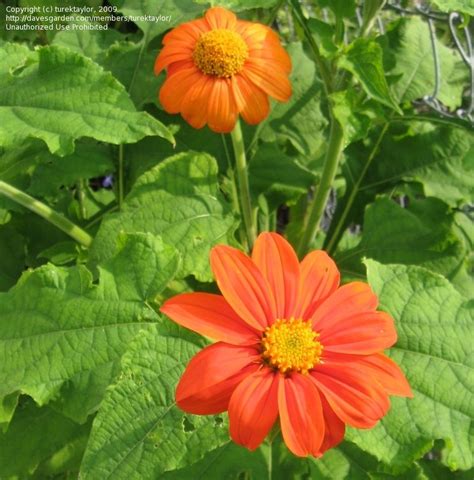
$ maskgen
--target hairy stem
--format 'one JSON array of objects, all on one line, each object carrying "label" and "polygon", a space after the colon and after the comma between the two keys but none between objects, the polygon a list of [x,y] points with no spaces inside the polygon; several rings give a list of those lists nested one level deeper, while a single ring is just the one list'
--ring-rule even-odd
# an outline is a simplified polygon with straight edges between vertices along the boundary
[{"label": "hairy stem", "polygon": [[20,190],[3,181],[0,181],[0,194],[5,196],[16,203],[39,215],[68,235],[83,246],[88,247],[91,245],[93,239],[89,234],[65,217],[52,209],[42,202],[34,198]]},{"label": "hairy stem", "polygon": [[246,231],[248,243],[248,247],[251,249],[256,238],[256,228],[252,211],[250,191],[249,187],[247,165],[244,142],[242,132],[239,121],[238,120],[231,134],[231,137],[234,151],[236,168],[235,168],[242,214]]}]

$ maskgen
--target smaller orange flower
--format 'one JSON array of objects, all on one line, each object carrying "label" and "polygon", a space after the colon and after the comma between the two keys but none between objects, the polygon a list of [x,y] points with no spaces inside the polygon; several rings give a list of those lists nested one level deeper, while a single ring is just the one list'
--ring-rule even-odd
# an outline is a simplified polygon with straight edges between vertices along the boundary
[{"label": "smaller orange flower", "polygon": [[268,95],[283,103],[291,97],[291,87],[288,77],[291,67],[291,60],[280,44],[277,34],[269,28],[261,24],[238,20],[232,12],[220,7],[215,7],[208,10],[203,18],[182,24],[174,29],[165,36],[163,42],[164,46],[155,62],[155,74],[159,74],[163,69],[167,68],[167,78],[160,91],[160,102],[168,113],[181,113],[184,119],[195,128],[202,128],[207,124],[213,131],[223,133],[232,131],[240,113],[246,122],[253,125],[261,122],[269,113]]},{"label": "smaller orange flower", "polygon": [[227,246],[216,246],[211,253],[211,266],[222,295],[203,293],[186,293],[170,298],[160,310],[181,325],[219,341],[203,349],[191,360],[177,386],[176,399],[179,407],[189,413],[206,415],[229,411],[231,437],[237,443],[253,450],[260,445],[278,418],[285,443],[294,454],[300,456],[319,456],[343,440],[346,424],[360,428],[372,428],[390,409],[389,395],[412,397],[410,386],[396,363],[383,354],[383,350],[393,345],[397,338],[392,318],[387,313],[376,310],[378,299],[366,283],[355,282],[339,287],[339,273],[335,264],[324,251],[312,251],[300,263],[289,243],[277,234],[263,233],[258,237],[250,258],[238,250]]}]

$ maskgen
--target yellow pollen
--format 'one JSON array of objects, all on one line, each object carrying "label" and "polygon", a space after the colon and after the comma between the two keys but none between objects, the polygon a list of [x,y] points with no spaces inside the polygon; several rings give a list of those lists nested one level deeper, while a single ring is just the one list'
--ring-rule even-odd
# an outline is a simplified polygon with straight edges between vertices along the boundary
[{"label": "yellow pollen", "polygon": [[293,372],[299,372],[306,375],[313,367],[319,363],[322,355],[323,347],[318,341],[319,335],[312,328],[311,321],[304,321],[301,319],[278,319],[271,327],[267,327],[264,333],[262,341],[263,349],[263,356],[269,365],[279,369],[281,373]]},{"label": "yellow pollen", "polygon": [[196,44],[193,54],[193,59],[196,66],[205,74],[224,78],[232,76],[242,70],[245,62],[248,57],[248,48],[246,43],[239,34],[233,31],[225,29],[215,29],[201,35]]}]

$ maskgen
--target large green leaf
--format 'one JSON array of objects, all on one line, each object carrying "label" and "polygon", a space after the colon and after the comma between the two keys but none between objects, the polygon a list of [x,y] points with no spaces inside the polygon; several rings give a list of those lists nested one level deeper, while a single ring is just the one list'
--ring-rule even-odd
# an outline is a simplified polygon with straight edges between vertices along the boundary
[{"label": "large green leaf", "polygon": [[16,281],[25,267],[25,240],[12,226],[7,223],[6,225],[0,225],[0,291],[8,290]]},{"label": "large green leaf", "polygon": [[471,14],[469,15],[474,15],[474,4],[473,0],[433,0],[433,3],[437,6],[442,10],[448,12],[456,11]]},{"label": "large green leaf", "polygon": [[133,104],[122,85],[91,60],[62,47],[53,46],[41,48],[38,53],[38,63],[30,66],[17,74],[6,73],[0,76],[0,145],[12,145],[23,141],[29,137],[39,138],[45,141],[52,153],[63,155],[73,152],[74,140],[81,137],[91,137],[101,141],[117,144],[134,142],[148,135],[159,135],[173,142],[172,135],[163,124],[144,112],[136,112]]},{"label": "large green leaf", "polygon": [[[393,480],[401,478],[401,476],[384,473],[384,465],[373,456],[363,451],[351,442],[345,441],[335,448],[329,450],[320,458],[311,457],[308,461],[312,477],[321,480]],[[423,475],[420,467],[416,464],[408,471],[404,472],[403,477],[404,480],[430,480]]]},{"label": "large green leaf", "polygon": [[419,265],[442,274],[449,278],[457,274],[462,265],[467,252],[465,244],[456,234],[454,230],[454,216],[446,205],[441,200],[434,198],[410,201],[407,208],[403,208],[394,201],[387,197],[377,198],[375,203],[368,206],[365,213],[362,240],[353,248],[341,252],[335,257],[340,268],[350,273],[363,275],[365,271],[362,260],[365,256],[385,264],[392,263]]},{"label": "large green leaf", "polygon": [[346,437],[391,467],[397,473],[408,468],[412,461],[420,457],[431,447],[434,440],[441,439],[446,443],[442,461],[453,469],[467,469],[473,467],[474,437],[474,336],[473,304],[460,295],[445,278],[420,267],[395,265],[383,265],[371,260],[367,261],[369,283],[379,296],[381,309],[389,312],[395,320],[399,341],[390,351],[390,356],[400,365],[407,377],[414,393],[414,399],[392,398],[392,408],[386,417],[371,431],[349,430]]},{"label": "large green leaf", "polygon": [[[392,90],[394,96],[399,103],[409,102],[433,94],[435,83],[435,68],[428,23],[415,16],[400,20],[398,28],[388,33],[386,37],[382,42],[384,46],[384,54],[387,58],[387,64],[391,66],[387,72],[393,79]],[[454,109],[461,105],[463,92],[467,83],[467,70],[458,53],[446,46],[441,42],[437,40],[437,48],[441,71],[440,86],[438,97],[446,106]]]},{"label": "large green leaf", "polygon": [[[70,468],[70,461],[76,457],[77,453],[82,454],[85,442],[91,426],[90,421],[83,425],[79,425],[48,407],[38,408],[33,401],[24,399],[17,409],[7,432],[0,435],[0,478],[10,478],[18,474],[22,478],[29,478],[32,473],[40,474],[37,470],[42,462],[43,475],[47,472],[52,473],[53,462],[56,474],[60,466],[63,466],[66,459]],[[67,457],[65,451],[69,451]]]},{"label": "large green leaf", "polygon": [[368,95],[383,104],[395,110],[399,110],[398,105],[392,96],[386,79],[383,67],[383,52],[381,47],[374,39],[366,38],[358,38],[350,45],[344,55],[340,60],[340,65],[351,72],[360,83]]},{"label": "large green leaf", "polygon": [[64,268],[48,265],[24,274],[16,286],[7,293],[0,294],[0,399],[17,391],[30,395],[40,406],[55,399],[55,405],[70,417],[83,421],[98,405],[106,388],[118,371],[120,357],[129,342],[139,330],[150,328],[150,322],[157,321],[157,315],[148,303],[167,285],[177,269],[177,255],[174,249],[163,244],[161,240],[150,235],[136,235],[121,238],[119,252],[106,263],[99,267],[99,279],[94,283],[91,273],[83,266]]},{"label": "large green leaf", "polygon": [[265,194],[272,210],[277,208],[281,203],[294,201],[302,195],[307,193],[308,189],[315,183],[315,175],[308,169],[303,166],[295,159],[286,155],[278,150],[275,146],[263,144],[259,149],[249,165],[249,173],[250,187],[253,194],[257,198],[259,194]]},{"label": "large green leaf", "polygon": [[188,0],[113,0],[109,3],[118,7],[119,12],[133,20],[143,32],[146,39],[148,41],[172,27],[198,16],[204,9],[203,5],[198,5]]},{"label": "large green leaf", "polygon": [[204,344],[198,337],[176,328],[168,329],[143,331],[130,346],[123,358],[121,375],[117,383],[108,390],[94,423],[90,438],[81,469],[81,479],[109,478],[126,479],[160,478],[163,472],[186,466],[199,460],[204,454],[228,441],[227,425],[220,416],[189,416],[180,411],[175,402],[175,387],[187,362]]},{"label": "large green leaf", "polygon": [[104,145],[93,143],[86,143],[82,142],[77,144],[74,153],[63,158],[50,154],[46,151],[41,156],[41,164],[37,166],[32,174],[31,183],[28,191],[34,196],[49,196],[57,194],[60,187],[69,187],[75,184],[79,180],[86,180],[95,177],[101,176],[114,170],[114,165],[112,161],[110,149]]},{"label": "large green leaf", "polygon": [[124,203],[121,212],[106,216],[93,243],[91,253],[93,259],[103,259],[110,256],[111,249],[119,232],[147,231],[162,236],[164,241],[175,246],[181,254],[183,259],[179,276],[195,275],[199,280],[211,280],[208,255],[211,247],[218,243],[225,243],[232,232],[235,221],[217,186],[217,165],[214,159],[206,154],[189,152],[173,156],[142,175],[137,181]]},{"label": "large green leaf", "polygon": [[157,103],[157,91],[163,80],[163,76],[158,77],[154,75],[153,69],[157,51],[143,39],[137,42],[128,40],[116,30],[111,29],[100,31],[90,29],[88,30],[70,30],[58,33],[55,38],[53,44],[67,47],[92,59],[106,70],[111,72],[125,87],[138,109],[147,103]]}]

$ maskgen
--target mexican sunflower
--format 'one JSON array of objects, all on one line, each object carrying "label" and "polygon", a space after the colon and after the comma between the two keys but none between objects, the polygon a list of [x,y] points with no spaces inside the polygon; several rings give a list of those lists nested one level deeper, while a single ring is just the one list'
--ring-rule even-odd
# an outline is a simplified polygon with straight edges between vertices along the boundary
[{"label": "mexican sunflower", "polygon": [[318,456],[344,439],[345,424],[360,428],[371,428],[390,410],[389,395],[412,396],[409,384],[398,366],[381,352],[396,342],[397,337],[392,318],[387,313],[377,310],[377,297],[367,284],[358,281],[339,286],[340,275],[334,262],[322,251],[312,251],[299,263],[296,255],[289,243],[277,234],[263,233],[258,237],[250,258],[240,251],[228,246],[216,246],[211,253],[211,267],[222,295],[203,293],[184,293],[167,300],[160,310],[179,324],[218,341],[192,357],[177,387],[176,398],[179,407],[188,413],[208,415],[228,411],[231,437],[237,443],[251,449],[257,449],[279,417],[284,442],[294,454],[300,456]]},{"label": "mexican sunflower", "polygon": [[201,128],[207,124],[214,132],[231,132],[240,113],[245,121],[250,124],[258,124],[269,114],[269,104],[268,95],[283,103],[291,97],[291,87],[288,77],[291,67],[290,58],[280,44],[277,34],[266,26],[252,22],[238,20],[232,12],[220,7],[208,9],[203,18],[182,24],[172,30],[164,37],[162,49],[155,62],[155,74],[159,74],[163,69],[167,69],[167,78],[160,91],[159,98],[162,105],[168,113],[181,113],[184,119],[195,128]]}]

